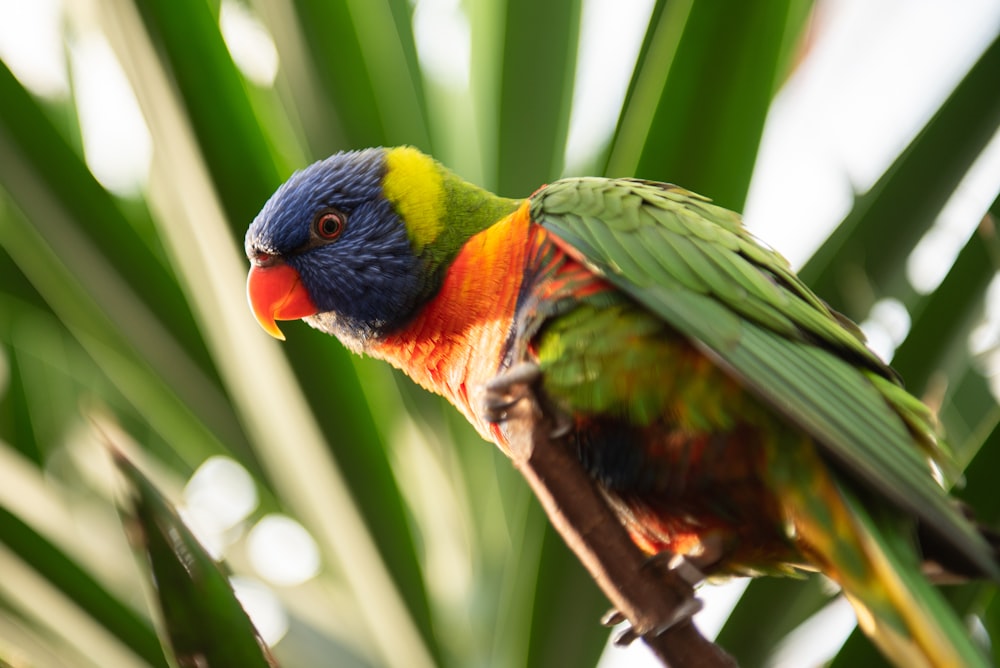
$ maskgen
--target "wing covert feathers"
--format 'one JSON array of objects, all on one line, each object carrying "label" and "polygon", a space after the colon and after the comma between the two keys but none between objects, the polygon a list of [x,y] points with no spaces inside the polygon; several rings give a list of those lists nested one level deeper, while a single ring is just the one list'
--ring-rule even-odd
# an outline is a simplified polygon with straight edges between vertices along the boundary
[{"label": "wing covert feathers", "polygon": [[743,228],[739,215],[714,205],[705,198],[675,186],[628,179],[577,178],[560,180],[538,191],[531,199],[531,219],[548,230],[565,249],[701,347],[716,363],[780,413],[815,439],[832,462],[919,519],[932,531],[969,558],[985,574],[1000,579],[991,550],[930,475],[928,458],[944,459],[929,411],[899,386],[897,377],[866,345],[858,327],[834,311],[802,283],[782,256],[757,241]]}]

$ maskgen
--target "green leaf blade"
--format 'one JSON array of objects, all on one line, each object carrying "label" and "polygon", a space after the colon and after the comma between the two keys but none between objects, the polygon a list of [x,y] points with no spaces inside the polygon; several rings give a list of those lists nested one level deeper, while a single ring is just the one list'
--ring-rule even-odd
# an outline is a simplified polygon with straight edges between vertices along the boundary
[{"label": "green leaf blade", "polygon": [[140,471],[120,453],[112,451],[117,468],[131,486],[131,496],[123,520],[136,548],[149,563],[166,633],[178,662],[182,665],[237,666],[273,668],[277,665],[235,596],[228,580],[218,565],[199,543],[166,500]]}]

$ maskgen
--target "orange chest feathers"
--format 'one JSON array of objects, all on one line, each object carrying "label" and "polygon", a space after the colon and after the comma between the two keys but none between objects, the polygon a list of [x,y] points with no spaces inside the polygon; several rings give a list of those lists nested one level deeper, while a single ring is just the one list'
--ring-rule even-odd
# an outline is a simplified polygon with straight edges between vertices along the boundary
[{"label": "orange chest feathers", "polygon": [[462,248],[445,273],[439,292],[404,329],[386,336],[369,346],[367,352],[393,364],[422,386],[449,399],[488,440],[494,440],[494,435],[480,414],[480,393],[485,382],[497,375],[503,354],[508,345],[526,265],[544,232],[530,223],[527,201],[513,213],[470,239]]}]

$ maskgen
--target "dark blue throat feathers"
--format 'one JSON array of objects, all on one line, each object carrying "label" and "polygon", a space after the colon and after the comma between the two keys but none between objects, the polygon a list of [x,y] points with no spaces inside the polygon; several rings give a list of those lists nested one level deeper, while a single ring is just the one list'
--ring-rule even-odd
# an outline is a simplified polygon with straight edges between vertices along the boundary
[{"label": "dark blue throat feathers", "polygon": [[386,170],[384,149],[367,150],[337,154],[297,172],[271,197],[248,229],[245,244],[248,257],[256,263],[285,262],[297,271],[304,286],[320,313],[336,313],[336,322],[313,324],[361,339],[376,335],[410,316],[428,288],[423,262],[414,252],[405,225],[383,193],[382,183]]}]

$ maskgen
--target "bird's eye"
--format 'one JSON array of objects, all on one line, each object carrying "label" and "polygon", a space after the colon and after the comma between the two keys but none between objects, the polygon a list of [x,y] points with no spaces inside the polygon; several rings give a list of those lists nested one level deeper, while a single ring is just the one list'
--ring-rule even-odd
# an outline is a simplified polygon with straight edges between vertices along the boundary
[{"label": "bird's eye", "polygon": [[339,237],[344,228],[344,214],[339,211],[331,209],[324,209],[315,216],[313,223],[313,228],[316,236],[324,240],[331,241]]}]

